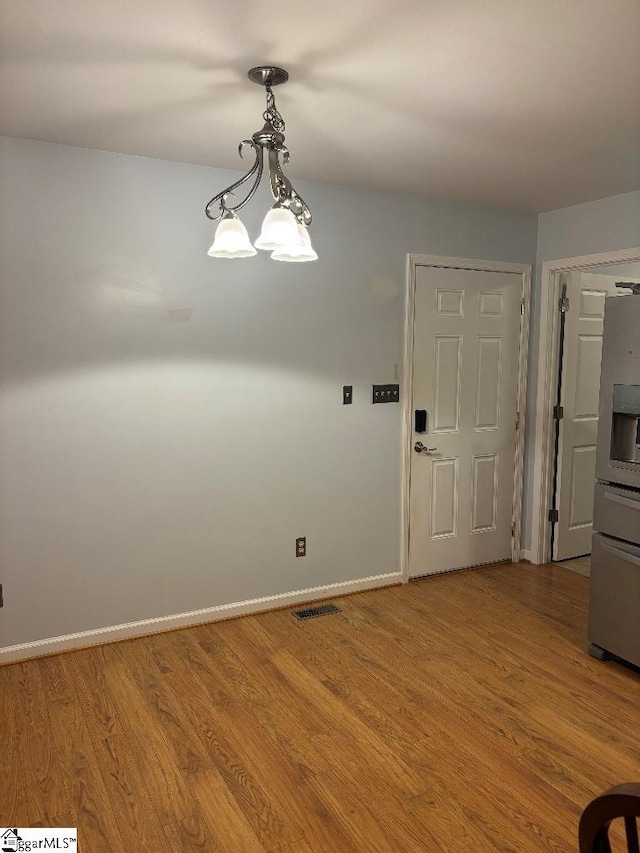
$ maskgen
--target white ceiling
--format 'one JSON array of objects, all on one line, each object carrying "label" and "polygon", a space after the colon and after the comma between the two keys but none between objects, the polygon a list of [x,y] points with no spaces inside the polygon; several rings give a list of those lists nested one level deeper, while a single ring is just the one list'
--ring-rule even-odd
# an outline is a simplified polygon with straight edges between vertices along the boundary
[{"label": "white ceiling", "polygon": [[279,108],[287,122],[287,143],[291,151],[290,176],[368,187],[408,191],[524,210],[543,211],[640,188],[640,2],[636,0],[334,0],[260,3],[242,0],[0,0],[1,134],[201,164],[242,169],[236,145],[262,125],[263,91],[245,78],[253,64],[279,63],[290,71],[290,83],[276,90]]}]

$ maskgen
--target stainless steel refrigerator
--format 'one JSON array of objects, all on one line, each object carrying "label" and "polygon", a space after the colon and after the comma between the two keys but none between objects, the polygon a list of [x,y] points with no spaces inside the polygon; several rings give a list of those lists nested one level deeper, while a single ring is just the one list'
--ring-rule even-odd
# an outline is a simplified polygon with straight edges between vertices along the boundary
[{"label": "stainless steel refrigerator", "polygon": [[606,299],[596,458],[596,479],[594,503],[594,521],[588,633],[590,643],[589,652],[600,659],[613,655],[640,666],[640,292],[627,297]]}]

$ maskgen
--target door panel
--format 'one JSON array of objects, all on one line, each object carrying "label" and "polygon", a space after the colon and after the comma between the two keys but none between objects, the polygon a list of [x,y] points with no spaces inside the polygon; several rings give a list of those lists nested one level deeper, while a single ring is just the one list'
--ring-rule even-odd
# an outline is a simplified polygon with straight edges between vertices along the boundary
[{"label": "door panel", "polygon": [[460,376],[462,360],[462,339],[457,336],[435,336],[434,367],[434,385],[435,389],[434,412],[434,432],[448,432],[457,431],[459,426],[460,386]]},{"label": "door panel", "polygon": [[498,318],[502,317],[502,295],[497,293],[491,293],[481,292],[479,295],[479,316],[487,318]]},{"label": "door panel", "polygon": [[497,518],[498,488],[498,458],[496,454],[474,456],[472,462],[473,467],[472,490],[473,507],[472,532],[480,532],[490,530],[495,530]]},{"label": "door panel", "polygon": [[463,292],[458,290],[436,290],[437,304],[436,311],[439,316],[463,317]]},{"label": "door panel", "polygon": [[614,286],[619,277],[577,272],[567,276],[567,292],[569,307],[565,320],[561,402],[563,410],[559,431],[556,505],[559,517],[554,530],[553,560],[562,560],[577,557],[591,552],[596,440],[605,297],[610,296],[624,296],[630,292]]},{"label": "door panel", "polygon": [[438,459],[433,461],[432,470],[431,512],[432,516],[431,527],[431,538],[437,538],[457,536],[458,488],[458,458],[453,459]]},{"label": "door panel", "polygon": [[573,447],[571,495],[569,526],[572,529],[580,528],[587,524],[592,525],[593,505],[593,491],[595,472],[596,446],[577,447]]},{"label": "door panel", "polygon": [[478,337],[477,342],[476,412],[475,423],[475,428],[481,430],[498,429],[499,404],[501,389],[502,357],[502,339],[494,337]]},{"label": "door panel", "polygon": [[520,319],[521,277],[515,273],[493,273],[470,270],[418,267],[416,274],[412,409],[426,409],[428,434],[414,434],[414,442],[422,438],[428,452],[412,453],[410,480],[410,522],[409,575],[414,576],[510,559],[516,428],[517,375]]},{"label": "door panel", "polygon": [[599,381],[602,356],[602,333],[598,336],[592,335],[578,335],[576,380],[574,402],[574,417],[578,420],[592,420],[598,418]]}]

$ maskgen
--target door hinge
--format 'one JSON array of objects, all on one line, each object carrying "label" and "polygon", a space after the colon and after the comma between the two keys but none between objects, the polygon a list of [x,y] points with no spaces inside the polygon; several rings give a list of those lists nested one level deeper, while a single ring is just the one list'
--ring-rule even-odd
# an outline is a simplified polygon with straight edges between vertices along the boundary
[{"label": "door hinge", "polygon": [[553,522],[555,523],[559,521],[559,513],[558,509],[553,509],[549,510],[549,521]]},{"label": "door hinge", "polygon": [[516,431],[520,429],[520,412],[516,412],[515,427]]},{"label": "door hinge", "polygon": [[521,315],[524,315],[525,313],[525,298],[523,297],[521,298],[521,302],[520,311]]},{"label": "door hinge", "polygon": [[555,405],[553,409],[553,416],[555,420],[560,420],[564,418],[564,411],[563,406],[559,405]]},{"label": "door hinge", "polygon": [[569,311],[570,305],[569,297],[565,296],[561,296],[559,300],[559,310],[561,313],[565,313]]}]

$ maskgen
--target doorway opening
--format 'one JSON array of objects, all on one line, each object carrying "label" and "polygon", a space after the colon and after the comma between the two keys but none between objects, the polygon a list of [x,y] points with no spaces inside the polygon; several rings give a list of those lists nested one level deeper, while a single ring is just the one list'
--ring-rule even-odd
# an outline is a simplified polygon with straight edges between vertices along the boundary
[{"label": "doorway opening", "polygon": [[640,282],[640,248],[624,251],[545,262],[542,269],[540,348],[538,368],[536,426],[534,447],[532,533],[530,560],[538,564],[556,561],[581,574],[589,575],[590,561],[595,457],[603,319],[605,299],[614,296],[624,297],[632,292],[622,285]]}]

